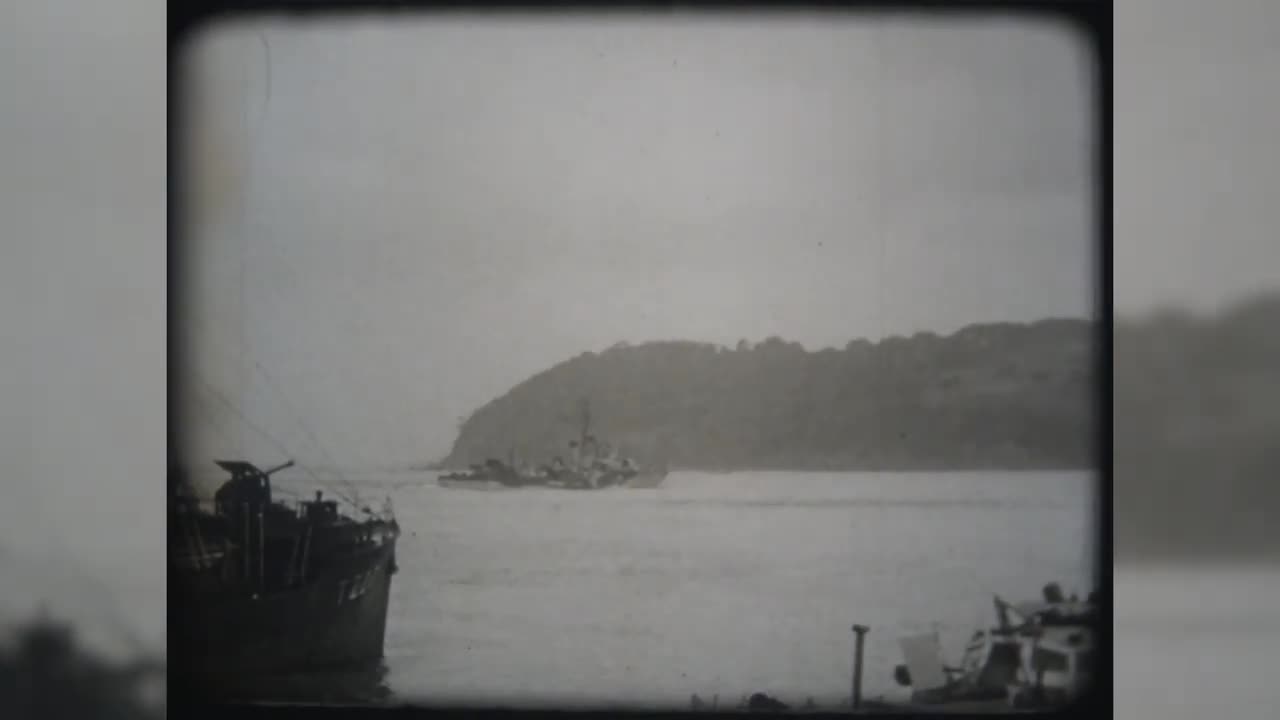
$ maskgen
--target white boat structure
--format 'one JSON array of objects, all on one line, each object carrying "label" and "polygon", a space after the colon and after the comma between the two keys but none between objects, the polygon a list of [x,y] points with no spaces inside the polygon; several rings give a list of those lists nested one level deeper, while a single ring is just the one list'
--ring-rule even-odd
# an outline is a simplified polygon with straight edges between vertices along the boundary
[{"label": "white boat structure", "polygon": [[912,705],[939,705],[1004,699],[1014,708],[1040,708],[1066,705],[1088,690],[1094,678],[1097,609],[1094,597],[1084,602],[1065,598],[1056,582],[1045,586],[1043,602],[1011,604],[995,596],[996,626],[974,633],[957,668],[944,663],[937,632],[899,638],[905,662],[894,669],[897,683],[912,688]]}]

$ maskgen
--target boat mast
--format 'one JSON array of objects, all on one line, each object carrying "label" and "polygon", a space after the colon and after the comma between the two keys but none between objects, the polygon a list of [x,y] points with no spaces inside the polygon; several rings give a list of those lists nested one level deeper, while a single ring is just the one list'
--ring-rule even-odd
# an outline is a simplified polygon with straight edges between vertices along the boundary
[{"label": "boat mast", "polygon": [[[591,414],[589,400],[584,397],[581,402],[582,414],[582,424],[581,437],[578,445],[585,456],[586,445],[590,436],[590,432]],[[593,440],[592,445],[592,456],[594,457],[596,448]]]}]

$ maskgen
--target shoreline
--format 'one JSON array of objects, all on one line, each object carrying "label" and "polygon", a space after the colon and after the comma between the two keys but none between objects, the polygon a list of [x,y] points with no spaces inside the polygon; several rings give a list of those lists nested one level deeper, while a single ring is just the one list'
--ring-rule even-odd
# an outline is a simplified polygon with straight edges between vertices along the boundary
[{"label": "shoreline", "polygon": [[[812,474],[828,473],[899,474],[973,473],[1082,472],[1100,472],[1099,466],[1061,465],[1046,464],[1042,465],[991,466],[981,465],[950,466],[927,464],[910,464],[894,466],[845,466],[841,465],[823,466],[774,466],[770,465],[725,467],[721,466],[672,466],[667,470],[671,473],[737,474],[774,472],[781,473]],[[456,467],[435,467],[425,468],[421,466],[406,468],[403,472],[427,473],[432,472],[446,473],[465,471],[470,465],[463,464]]]}]

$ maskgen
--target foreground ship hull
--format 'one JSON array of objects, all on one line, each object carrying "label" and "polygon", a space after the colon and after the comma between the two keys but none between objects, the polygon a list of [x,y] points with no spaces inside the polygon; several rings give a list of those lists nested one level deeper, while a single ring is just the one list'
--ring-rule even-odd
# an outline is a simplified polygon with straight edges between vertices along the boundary
[{"label": "foreground ship hull", "polygon": [[368,519],[358,521],[337,512],[337,502],[317,499],[292,507],[272,501],[269,474],[243,461],[217,461],[233,475],[216,493],[214,513],[207,512],[188,498],[176,500],[170,517],[169,634],[171,675],[189,695],[215,700],[276,699],[270,678],[324,670],[353,669],[375,666],[382,660],[392,576],[397,571],[395,555],[399,532],[389,502],[381,515],[363,507]]},{"label": "foreground ship hull", "polygon": [[395,539],[365,555],[350,558],[300,587],[261,595],[243,592],[199,593],[175,587],[176,605],[171,611],[171,631],[179,645],[173,663],[199,684],[244,674],[269,674],[375,663],[383,657],[386,623],[394,561]]}]

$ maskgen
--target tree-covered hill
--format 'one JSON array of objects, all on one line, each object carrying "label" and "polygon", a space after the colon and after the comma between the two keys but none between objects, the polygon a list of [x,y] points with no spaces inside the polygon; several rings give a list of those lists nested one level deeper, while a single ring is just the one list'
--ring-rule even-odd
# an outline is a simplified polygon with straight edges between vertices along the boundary
[{"label": "tree-covered hill", "polygon": [[775,337],[754,345],[741,341],[736,348],[680,341],[615,346],[601,353],[585,353],[537,374],[471,414],[443,465],[456,467],[515,452],[519,458],[541,463],[564,451],[578,431],[580,402],[589,398],[594,432],[631,456],[680,468],[749,469],[1076,468],[1093,464],[1094,325],[1082,320],[1045,320],[1034,324],[975,324],[947,337],[926,333],[871,342],[857,339],[844,347],[813,352]]},{"label": "tree-covered hill", "polygon": [[1197,318],[1185,313],[1167,312],[1151,317],[1116,322],[1114,342],[1114,522],[1116,555],[1124,559],[1182,559],[1245,560],[1280,557],[1280,539],[1273,522],[1280,513],[1280,295],[1256,298],[1213,318]]}]

